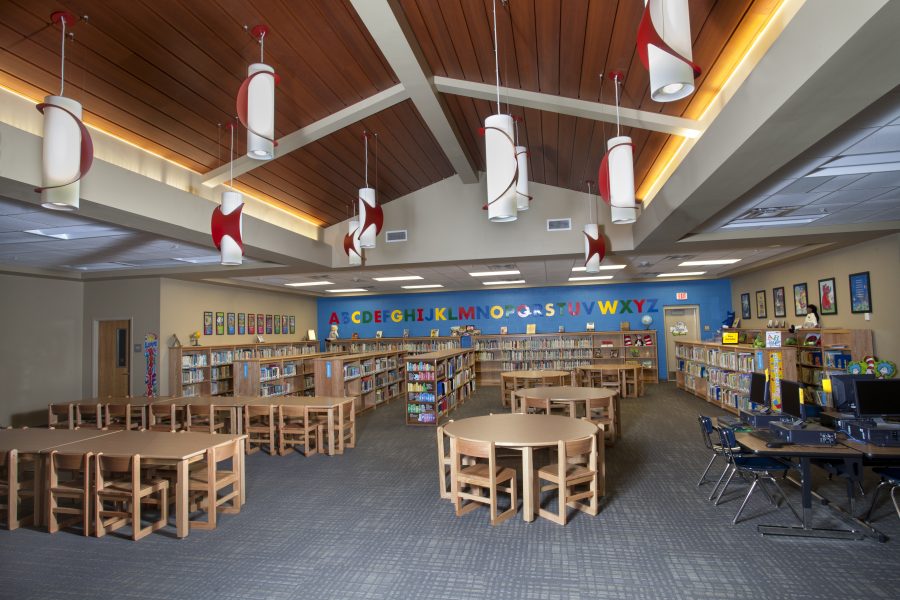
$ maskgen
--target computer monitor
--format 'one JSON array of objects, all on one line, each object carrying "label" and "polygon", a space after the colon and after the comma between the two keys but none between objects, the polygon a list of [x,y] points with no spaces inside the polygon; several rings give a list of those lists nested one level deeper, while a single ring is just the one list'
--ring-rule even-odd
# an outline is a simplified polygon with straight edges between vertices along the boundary
[{"label": "computer monitor", "polygon": [[768,392],[768,387],[766,384],[766,379],[764,374],[756,373],[752,373],[751,376],[749,392],[749,400],[754,404],[763,407],[767,407],[769,403]]},{"label": "computer monitor", "polygon": [[856,395],[854,382],[858,380],[874,380],[875,376],[871,374],[859,374],[855,375],[845,374],[836,374],[830,376],[832,391],[832,398],[835,409],[840,412],[847,413],[855,412],[856,408]]},{"label": "computer monitor", "polygon": [[804,418],[801,405],[800,396],[801,384],[797,382],[786,380],[781,380],[781,413],[800,419]]},{"label": "computer monitor", "polygon": [[883,380],[855,380],[856,406],[856,415],[860,417],[891,417],[900,416],[900,380],[890,379]]}]

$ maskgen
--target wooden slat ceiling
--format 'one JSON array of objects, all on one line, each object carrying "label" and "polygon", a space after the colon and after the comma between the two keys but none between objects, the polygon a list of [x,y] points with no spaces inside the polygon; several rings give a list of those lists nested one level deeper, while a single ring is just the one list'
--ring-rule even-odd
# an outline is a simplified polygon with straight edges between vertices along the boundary
[{"label": "wooden slat ceiling", "polygon": [[[48,24],[50,13],[62,9],[91,18],[75,28],[75,42],[67,45],[66,95],[83,103],[86,121],[204,174],[228,160],[227,133],[222,126],[234,113],[235,95],[249,63],[258,61],[258,45],[241,27],[266,22],[272,30],[266,41],[266,59],[283,78],[276,90],[276,136],[283,136],[396,84],[397,78],[347,0],[128,0],[0,0],[0,84],[34,99],[59,91],[59,28]],[[690,0],[694,58],[704,69],[697,94],[679,102],[664,104],[649,100],[649,78],[635,51],[635,38],[643,4],[638,0],[513,0],[498,8],[501,78],[510,87],[612,104],[613,86],[597,77],[614,69],[625,71],[622,106],[697,119],[761,25],[780,0]],[[451,166],[412,103],[408,100],[239,177],[238,187],[285,206],[325,226],[343,220],[362,180],[362,130],[380,132],[380,200],[391,200],[454,174]],[[397,0],[432,74],[478,82],[494,83],[491,19],[492,0]],[[519,134],[530,152],[532,181],[584,191],[586,179],[594,179],[607,140],[615,131],[611,125],[549,112],[512,107],[510,112],[523,118]],[[484,144],[477,131],[486,116],[496,111],[487,101],[446,95],[448,109],[472,158],[484,169]],[[663,148],[679,138],[626,127],[634,142],[636,184],[657,168]],[[237,154],[243,153],[244,135],[240,134]]]}]

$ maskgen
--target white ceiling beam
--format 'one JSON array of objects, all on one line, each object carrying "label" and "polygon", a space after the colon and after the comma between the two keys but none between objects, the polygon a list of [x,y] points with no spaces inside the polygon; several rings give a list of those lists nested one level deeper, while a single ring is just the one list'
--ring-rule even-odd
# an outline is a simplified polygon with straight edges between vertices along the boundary
[{"label": "white ceiling beam", "polygon": [[[275,159],[294,151],[379,112],[408,99],[409,95],[402,84],[397,84],[391,87],[278,139],[275,151]],[[206,186],[213,187],[226,183],[230,176],[230,163],[225,164],[202,175],[201,183]],[[244,155],[232,161],[234,176],[241,175],[270,162],[255,160]]]},{"label": "white ceiling beam", "polygon": [[[616,123],[616,107],[612,105],[513,88],[501,87],[500,92],[504,102],[517,106],[612,123]],[[702,132],[703,128],[698,121],[656,113],[620,107],[619,112],[620,121],[623,126],[632,127],[690,138],[697,138]],[[492,84],[454,79],[435,75],[433,82],[436,89],[443,93],[486,100],[496,100],[497,88]]]},{"label": "white ceiling beam", "polygon": [[442,100],[426,72],[426,63],[405,20],[392,7],[390,0],[351,0],[352,5],[387,61],[407,91],[416,108],[456,172],[464,183],[474,183],[478,181],[477,171]]}]

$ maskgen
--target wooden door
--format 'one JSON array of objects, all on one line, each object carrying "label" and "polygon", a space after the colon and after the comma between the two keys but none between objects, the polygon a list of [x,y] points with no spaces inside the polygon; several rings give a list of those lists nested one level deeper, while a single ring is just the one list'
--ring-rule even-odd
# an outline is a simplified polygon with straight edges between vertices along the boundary
[{"label": "wooden door", "polygon": [[130,322],[126,320],[99,321],[98,368],[98,398],[115,397],[124,397],[130,395]]},{"label": "wooden door", "polygon": [[701,338],[700,329],[699,306],[687,306],[664,307],[664,326],[666,345],[667,371],[669,380],[674,380],[674,374],[677,368],[677,359],[675,355],[675,341],[697,341]]}]

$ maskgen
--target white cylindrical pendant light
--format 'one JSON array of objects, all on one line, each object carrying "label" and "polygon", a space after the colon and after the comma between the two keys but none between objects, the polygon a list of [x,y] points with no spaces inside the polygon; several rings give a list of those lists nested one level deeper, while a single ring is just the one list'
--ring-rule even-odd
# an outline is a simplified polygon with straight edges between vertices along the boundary
[{"label": "white cylindrical pendant light", "polygon": [[609,203],[611,207],[611,219],[613,224],[627,224],[636,222],[636,209],[633,164],[633,148],[631,138],[627,136],[612,137],[608,142],[609,198]]},{"label": "white cylindrical pendant light", "polygon": [[357,266],[361,265],[361,249],[359,236],[358,238],[360,219],[354,218],[349,221],[348,235],[349,239],[348,259],[351,266]]},{"label": "white cylindrical pendant light", "polygon": [[272,67],[263,63],[253,63],[248,68],[247,113],[247,157],[258,160],[269,160],[274,158],[274,107],[275,73]]},{"label": "white cylindrical pendant light", "polygon": [[517,210],[516,191],[518,166],[513,135],[513,118],[509,115],[495,114],[485,119],[487,199],[488,219],[493,222],[508,222],[517,220]]},{"label": "white cylindrical pendant light", "polygon": [[42,206],[47,209],[70,211],[78,210],[80,197],[80,179],[82,175],[82,105],[74,100],[61,96],[46,96],[43,107],[44,127],[42,157],[42,179],[41,196]]},{"label": "white cylindrical pendant light", "polygon": [[600,264],[603,257],[596,250],[596,242],[599,238],[599,224],[589,223],[584,225],[585,246],[585,271],[588,273],[598,273]]},{"label": "white cylindrical pendant light", "polygon": [[646,8],[649,13],[650,24],[654,32],[648,32],[651,40],[646,46],[648,68],[650,77],[650,92],[652,100],[660,102],[672,102],[690,95],[695,89],[694,78],[699,69],[693,65],[688,0],[650,0]]},{"label": "white cylindrical pendant light", "polygon": [[527,148],[523,146],[516,146],[515,151],[518,168],[518,175],[516,189],[516,207],[518,211],[525,211],[529,209],[530,205],[531,197],[529,193],[528,168],[528,157]]},{"label": "white cylindrical pendant light", "polygon": [[376,209],[376,192],[374,188],[364,187],[366,188],[360,188],[358,197],[359,207],[359,222],[365,225],[365,230],[359,232],[358,238],[360,247],[366,249],[371,249],[376,247],[376,242],[377,228],[371,217],[371,213]]},{"label": "white cylindrical pendant light", "polygon": [[[227,232],[222,235],[219,244],[222,265],[231,266],[242,264],[242,210],[235,215],[233,214],[241,208],[243,204],[242,193],[230,190],[222,193],[221,211],[225,219],[231,226],[237,228],[238,239],[234,239],[233,235]],[[237,223],[231,223],[232,219],[236,219]]]}]

